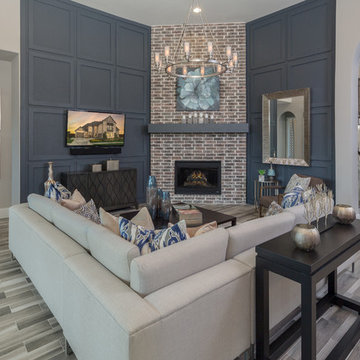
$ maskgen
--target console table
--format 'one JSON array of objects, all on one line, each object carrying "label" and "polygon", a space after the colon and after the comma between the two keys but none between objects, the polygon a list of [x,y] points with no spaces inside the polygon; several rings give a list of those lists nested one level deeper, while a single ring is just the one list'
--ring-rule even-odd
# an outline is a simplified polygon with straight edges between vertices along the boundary
[{"label": "console table", "polygon": [[69,172],[61,174],[61,181],[64,186],[72,192],[76,189],[78,189],[88,202],[92,198],[93,199],[97,207],[102,207],[108,211],[134,206],[137,207],[137,198],[136,194],[137,182],[137,170],[134,168],[122,168],[115,171],[89,172]]},{"label": "console table", "polygon": [[[256,360],[278,359],[301,334],[301,352],[303,360],[316,360],[316,319],[323,315],[330,306],[334,305],[343,306],[360,313],[360,302],[345,297],[337,293],[337,267],[360,250],[360,221],[356,220],[352,225],[342,225],[337,223],[331,228],[321,233],[321,243],[314,251],[307,253],[296,248],[288,233],[266,242],[256,247],[257,256],[256,261]],[[269,339],[269,270],[301,284],[301,319],[293,323],[286,331],[270,344]],[[345,359],[360,338],[360,315],[344,336],[336,345],[327,358],[333,360]],[[328,276],[328,294],[318,301],[316,299],[316,282]]]}]

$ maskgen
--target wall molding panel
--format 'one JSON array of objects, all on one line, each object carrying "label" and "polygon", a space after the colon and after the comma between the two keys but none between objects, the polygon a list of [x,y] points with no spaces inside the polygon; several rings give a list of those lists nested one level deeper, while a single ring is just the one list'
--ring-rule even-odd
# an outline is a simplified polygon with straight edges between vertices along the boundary
[{"label": "wall molding panel", "polygon": [[54,173],[56,180],[60,180],[60,173],[66,171],[88,171],[91,164],[103,162],[111,157],[108,155],[71,155],[65,144],[67,110],[82,110],[106,112],[124,112],[126,117],[125,145],[121,154],[111,155],[113,159],[119,159],[121,167],[135,166],[138,170],[138,202],[145,202],[145,180],[149,173],[149,136],[147,129],[150,117],[150,64],[151,28],[134,22],[81,5],[69,0],[21,0],[21,80],[22,84],[21,103],[21,202],[25,201],[29,193],[43,193],[43,183],[47,177],[48,161],[54,161]]},{"label": "wall molding panel", "polygon": [[[262,163],[262,125],[261,121],[262,107],[262,94],[269,92],[311,87],[311,167],[302,167],[275,165],[277,178],[284,186],[294,173],[309,175],[323,178],[328,185],[335,191],[335,153],[334,144],[335,138],[334,115],[335,48],[335,24],[336,0],[309,0],[251,22],[247,23],[247,116],[250,128],[247,145],[247,203],[254,203],[254,180],[258,176],[257,169],[268,168],[268,165]],[[263,52],[272,52],[272,56]]]}]

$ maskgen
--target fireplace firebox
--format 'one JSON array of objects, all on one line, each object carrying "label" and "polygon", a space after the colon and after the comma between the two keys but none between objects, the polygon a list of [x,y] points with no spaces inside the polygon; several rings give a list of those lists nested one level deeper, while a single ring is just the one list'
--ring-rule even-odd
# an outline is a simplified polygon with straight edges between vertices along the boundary
[{"label": "fireplace firebox", "polygon": [[221,194],[221,161],[175,161],[175,194]]}]

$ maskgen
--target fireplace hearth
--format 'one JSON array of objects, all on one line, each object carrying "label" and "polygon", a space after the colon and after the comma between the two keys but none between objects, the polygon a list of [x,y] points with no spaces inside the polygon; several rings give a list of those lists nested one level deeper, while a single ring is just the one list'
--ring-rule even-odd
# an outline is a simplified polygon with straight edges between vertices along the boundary
[{"label": "fireplace hearth", "polygon": [[211,194],[221,194],[221,161],[175,161],[175,194],[204,194],[202,195]]}]

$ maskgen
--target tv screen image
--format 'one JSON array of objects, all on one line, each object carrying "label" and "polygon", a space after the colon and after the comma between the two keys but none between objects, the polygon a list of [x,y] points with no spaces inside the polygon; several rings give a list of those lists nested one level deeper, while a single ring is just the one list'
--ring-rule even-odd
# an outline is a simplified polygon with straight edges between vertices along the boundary
[{"label": "tv screen image", "polygon": [[113,147],[124,146],[125,114],[104,113],[83,111],[77,111],[69,110],[67,116],[67,126],[66,145],[70,147],[87,147],[96,146]]}]

